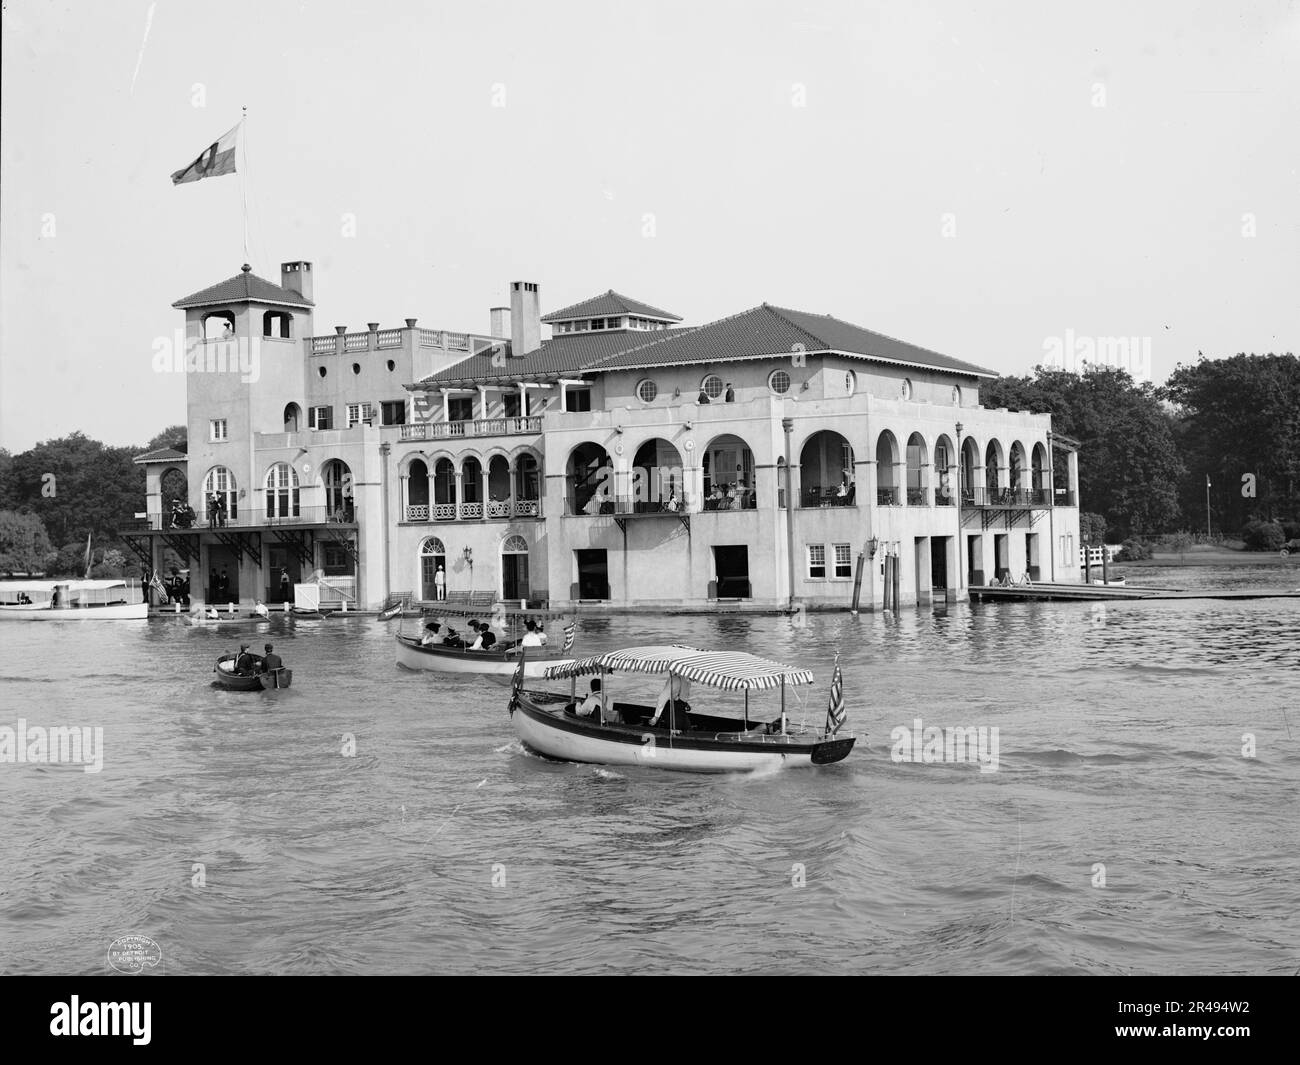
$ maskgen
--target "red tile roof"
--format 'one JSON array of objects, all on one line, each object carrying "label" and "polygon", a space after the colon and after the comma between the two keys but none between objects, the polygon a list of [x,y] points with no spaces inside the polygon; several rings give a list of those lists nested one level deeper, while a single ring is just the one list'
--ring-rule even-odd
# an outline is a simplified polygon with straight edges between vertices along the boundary
[{"label": "red tile roof", "polygon": [[315,306],[313,302],[292,291],[252,273],[250,268],[246,263],[240,273],[226,280],[202,290],[175,302],[171,306],[181,309],[220,304],[254,302],[307,307]]},{"label": "red tile roof", "polygon": [[185,452],[169,447],[164,447],[134,457],[133,462],[137,464],[164,462],[187,462],[188,457]]},{"label": "red tile roof", "polygon": [[682,317],[622,295],[611,289],[607,292],[543,316],[540,320],[546,324],[571,319],[583,319],[629,315],[672,321],[681,321]]}]

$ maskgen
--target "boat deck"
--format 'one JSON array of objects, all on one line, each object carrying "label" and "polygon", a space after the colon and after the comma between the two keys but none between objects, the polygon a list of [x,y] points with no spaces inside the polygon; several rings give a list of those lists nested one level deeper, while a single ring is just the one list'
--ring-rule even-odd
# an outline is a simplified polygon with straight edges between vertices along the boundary
[{"label": "boat deck", "polygon": [[1156,588],[1127,585],[1099,585],[1054,583],[1037,583],[1030,586],[973,586],[968,590],[972,603],[988,600],[1074,600],[1085,601],[1198,599],[1203,600],[1238,600],[1272,598],[1300,598],[1300,589],[1195,589],[1191,590]]}]

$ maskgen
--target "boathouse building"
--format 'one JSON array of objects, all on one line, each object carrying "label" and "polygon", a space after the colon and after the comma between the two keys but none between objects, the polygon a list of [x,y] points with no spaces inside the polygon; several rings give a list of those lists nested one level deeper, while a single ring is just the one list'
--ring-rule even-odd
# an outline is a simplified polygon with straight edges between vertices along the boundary
[{"label": "boathouse building", "polygon": [[[881,608],[887,593],[884,575],[896,568],[903,605],[952,600],[993,579],[1079,580],[1077,466],[1073,443],[1053,435],[1050,416],[983,408],[979,392],[990,371],[827,315],[763,304],[701,326],[612,290],[543,316],[539,285],[515,281],[483,334],[422,327],[414,317],[399,327],[317,333],[311,263],[284,263],[278,285],[249,270],[176,302],[186,316],[188,448],[141,455],[149,486],[145,519],[122,535],[153,569],[169,547],[191,572],[191,595],[206,601],[213,576],[225,571],[233,600],[279,602],[284,588],[316,577],[324,597],[375,610],[401,596],[434,602],[440,566],[449,599],[476,603],[528,601],[596,609],[744,606]],[[172,522],[171,499],[182,490],[198,518],[192,528]]]}]

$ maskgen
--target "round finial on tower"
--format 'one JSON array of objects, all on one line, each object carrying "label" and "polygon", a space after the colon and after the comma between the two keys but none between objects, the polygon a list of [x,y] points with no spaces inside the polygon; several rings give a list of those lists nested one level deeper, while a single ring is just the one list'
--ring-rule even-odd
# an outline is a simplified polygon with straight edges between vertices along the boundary
[{"label": "round finial on tower", "polygon": [[242,265],[241,270],[242,272],[247,273],[251,272],[251,264],[246,263]]}]

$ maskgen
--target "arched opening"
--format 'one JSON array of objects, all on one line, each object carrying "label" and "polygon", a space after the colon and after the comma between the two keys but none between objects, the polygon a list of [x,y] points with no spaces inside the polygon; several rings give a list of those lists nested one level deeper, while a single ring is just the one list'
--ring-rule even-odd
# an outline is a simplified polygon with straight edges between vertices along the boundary
[{"label": "arched opening", "polygon": [[843,436],[831,430],[824,430],[814,434],[804,444],[799,455],[804,507],[813,507],[837,505],[855,505],[856,490],[854,457],[851,446]]},{"label": "arched opening", "polygon": [[444,457],[437,460],[435,464],[434,483],[434,515],[436,519],[447,520],[456,518],[457,490],[454,463],[449,459]]},{"label": "arched opening", "polygon": [[341,460],[333,459],[326,462],[322,470],[322,480],[324,485],[327,514],[330,520],[341,522],[354,522],[354,503],[353,480],[349,466]]},{"label": "arched opening", "polygon": [[529,596],[529,549],[527,541],[521,535],[511,535],[503,541],[501,551],[502,555],[501,564],[502,583],[501,596],[504,601],[520,600],[525,602]]},{"label": "arched opening", "polygon": [[488,462],[488,518],[510,518],[510,487],[511,483],[509,463],[505,456],[495,455]]},{"label": "arched opening", "polygon": [[613,470],[607,452],[599,444],[585,442],[580,444],[570,453],[566,469],[567,502],[571,514],[613,513],[615,508]]},{"label": "arched opening", "polygon": [[1036,504],[1047,504],[1048,472],[1046,450],[1042,443],[1035,443],[1032,452],[1032,465],[1031,482],[1032,502]]},{"label": "arched opening", "polygon": [[263,316],[263,328],[262,337],[269,338],[292,339],[292,315],[286,311],[276,310],[267,310]]},{"label": "arched opening", "polygon": [[907,506],[929,506],[928,446],[921,434],[915,432],[908,438],[907,451]]},{"label": "arched opening", "polygon": [[430,519],[429,500],[429,482],[427,464],[421,459],[415,459],[409,463],[405,480],[407,497],[405,503],[404,517],[406,521],[426,521]]},{"label": "arched opening", "polygon": [[935,482],[935,506],[955,506],[955,480],[957,472],[955,466],[955,453],[951,439],[945,434],[941,434],[935,444],[934,472]]},{"label": "arched opening", "polygon": [[[684,476],[680,454],[675,446],[661,437],[642,442],[635,453],[629,488],[631,499],[631,510],[638,513],[683,510],[685,506]],[[620,510],[630,509],[623,505]]]},{"label": "arched opening", "polygon": [[268,520],[284,520],[300,517],[300,490],[297,472],[288,463],[280,462],[269,468],[265,481],[266,516]]},{"label": "arched opening", "polygon": [[975,506],[980,467],[979,450],[974,439],[967,437],[962,441],[961,456],[961,467],[960,480],[962,505]]},{"label": "arched opening", "polygon": [[285,433],[295,433],[299,431],[299,427],[301,416],[301,409],[297,403],[291,402],[285,406],[283,416],[283,425]]},{"label": "arched opening", "polygon": [[1022,482],[1028,471],[1028,466],[1025,449],[1019,440],[1012,443],[1010,451],[1008,489],[1017,496],[1028,486]]},{"label": "arched opening", "polygon": [[537,516],[540,512],[540,467],[536,456],[526,452],[518,455],[515,461],[515,513],[520,516]]},{"label": "arched opening", "polygon": [[188,498],[188,481],[185,471],[176,467],[170,467],[163,471],[159,479],[159,498],[164,528],[189,528],[196,522],[197,517],[189,507]]},{"label": "arched opening", "polygon": [[738,436],[727,434],[714,438],[706,447],[702,458],[704,499],[703,506],[705,510],[744,509],[756,509],[757,503],[753,453],[747,443]]},{"label": "arched opening", "polygon": [[237,517],[237,493],[235,480],[229,470],[222,465],[211,469],[207,474],[204,481],[204,501],[209,527],[223,526]]},{"label": "arched opening", "polygon": [[885,429],[878,438],[876,448],[877,480],[877,504],[883,506],[899,505],[901,501],[898,481],[899,449],[893,433]]},{"label": "arched opening", "polygon": [[1002,491],[1001,470],[1003,462],[1003,449],[999,442],[995,439],[990,441],[985,450],[985,485],[987,496],[986,502],[991,504],[998,501]]},{"label": "arched opening", "polygon": [[420,599],[425,600],[438,600],[445,599],[446,587],[446,549],[440,538],[429,537],[422,541],[420,548],[420,568],[421,578]]},{"label": "arched opening", "polygon": [[228,310],[206,312],[202,319],[202,335],[205,340],[220,340],[233,338],[235,334],[236,319],[234,313]]},{"label": "arched opening", "polygon": [[462,461],[461,472],[461,484],[462,500],[460,509],[462,518],[479,518],[483,516],[482,481],[482,465],[476,456],[468,456]]},{"label": "arched opening", "polygon": [[784,456],[778,456],[776,472],[777,480],[777,507],[783,510],[786,506],[786,496],[788,472],[787,465]]}]

